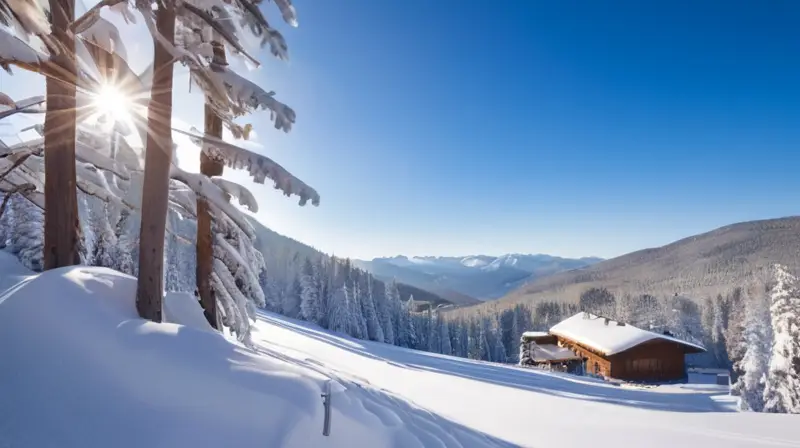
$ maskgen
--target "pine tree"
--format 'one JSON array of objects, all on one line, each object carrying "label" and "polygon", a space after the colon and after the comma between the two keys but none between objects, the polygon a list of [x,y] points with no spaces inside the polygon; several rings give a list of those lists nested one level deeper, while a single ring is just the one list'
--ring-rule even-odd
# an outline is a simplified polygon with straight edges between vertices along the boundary
[{"label": "pine tree", "polygon": [[389,293],[390,287],[386,286],[386,290],[381,300],[378,301],[378,313],[381,325],[384,335],[384,342],[389,344],[396,345],[396,336],[394,330],[394,323],[392,313],[390,291]]},{"label": "pine tree", "polygon": [[370,274],[366,274],[366,289],[365,294],[362,299],[362,306],[364,310],[364,315],[367,327],[367,334],[369,339],[378,342],[384,342],[384,335],[383,330],[379,321],[373,294],[373,280]]},{"label": "pine tree", "polygon": [[302,277],[300,283],[301,287],[300,310],[300,315],[305,320],[317,324],[321,324],[321,315],[322,311],[320,301],[320,273],[316,266],[308,259],[306,259],[303,269]]},{"label": "pine tree", "polygon": [[413,348],[417,348],[418,340],[417,336],[417,332],[415,322],[415,304],[414,300],[413,295],[410,295],[408,300],[406,303],[403,311],[407,317],[407,337],[408,347]]},{"label": "pine tree", "polygon": [[790,274],[784,266],[776,265],[774,269],[775,278],[777,282],[772,291],[772,302],[770,310],[774,340],[764,394],[764,412],[779,413],[800,413],[800,300],[796,277]]},{"label": "pine tree", "polygon": [[439,330],[440,336],[439,336],[441,347],[440,353],[447,355],[451,355],[452,351],[449,328],[447,320],[440,314],[442,313],[437,313],[438,317],[439,325],[438,324]]},{"label": "pine tree", "polygon": [[289,317],[294,318],[300,316],[300,308],[303,288],[299,277],[295,277],[289,289],[284,295],[282,303],[282,314]]},{"label": "pine tree", "polygon": [[343,285],[339,288],[337,288],[331,297],[329,306],[328,327],[330,330],[342,333],[348,333],[348,331],[351,327],[351,315],[350,317],[348,302],[349,302],[348,291],[346,285]]},{"label": "pine tree", "polygon": [[769,364],[772,336],[772,332],[769,305],[769,298],[761,296],[752,298],[746,305],[744,338],[742,342],[744,355],[735,368],[742,373],[738,378],[733,387],[733,394],[740,396],[740,406],[743,410],[762,411],[764,404],[763,400],[766,377]]},{"label": "pine tree", "polygon": [[11,252],[17,256],[21,264],[35,271],[40,271],[44,268],[43,255],[44,240],[43,229],[43,222],[44,218],[42,210],[20,195],[13,195],[9,200],[8,208],[13,217],[14,227],[9,239],[9,247]]}]

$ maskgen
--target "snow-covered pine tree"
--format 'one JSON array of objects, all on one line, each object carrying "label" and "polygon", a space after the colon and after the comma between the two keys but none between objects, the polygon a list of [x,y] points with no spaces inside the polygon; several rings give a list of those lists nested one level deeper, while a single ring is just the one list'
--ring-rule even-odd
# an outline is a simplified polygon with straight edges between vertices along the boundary
[{"label": "snow-covered pine tree", "polygon": [[282,306],[282,314],[292,318],[297,318],[300,314],[300,306],[303,288],[299,277],[295,276],[295,277],[291,284],[289,291],[285,294]]},{"label": "snow-covered pine tree", "polygon": [[375,301],[373,294],[373,277],[368,273],[365,277],[366,287],[365,293],[362,298],[362,306],[367,328],[368,339],[379,342],[384,342],[384,333],[378,317]]},{"label": "snow-covered pine tree", "polygon": [[452,355],[452,349],[450,337],[450,332],[448,323],[447,319],[442,316],[441,313],[437,313],[438,328],[439,332],[440,348],[440,353],[447,355]]},{"label": "snow-covered pine tree", "polygon": [[10,211],[13,217],[13,228],[9,240],[9,249],[19,260],[23,265],[34,271],[40,271],[44,268],[42,255],[44,241],[43,228],[44,216],[42,210],[28,200],[19,195],[13,195],[10,199]]},{"label": "snow-covered pine tree", "polygon": [[744,355],[734,368],[741,373],[733,387],[732,394],[740,396],[740,409],[758,412],[763,411],[765,382],[770,360],[770,355],[772,340],[772,332],[770,310],[770,298],[763,293],[760,297],[756,296],[746,303],[744,330],[742,343]]},{"label": "snow-covered pine tree", "polygon": [[766,379],[764,394],[764,412],[779,413],[800,413],[800,299],[796,277],[788,272],[787,267],[780,265],[774,265],[774,274],[776,283],[772,290],[770,312],[774,339],[769,367]]},{"label": "snow-covered pine tree", "polygon": [[436,353],[441,353],[442,344],[439,318],[439,313],[433,313],[429,307],[428,312],[428,351]]},{"label": "snow-covered pine tree", "polygon": [[407,340],[409,348],[417,348],[418,340],[417,335],[417,331],[415,323],[415,309],[416,305],[412,293],[409,298],[404,305],[404,313],[407,317]]},{"label": "snow-covered pine tree", "polygon": [[498,363],[504,363],[508,362],[507,354],[506,353],[506,349],[503,343],[501,335],[501,331],[499,327],[494,327],[494,344],[492,360]]},{"label": "snow-covered pine tree", "polygon": [[394,330],[395,325],[392,317],[393,312],[392,308],[390,287],[386,284],[384,289],[384,293],[381,297],[380,295],[377,304],[378,315],[384,335],[384,342],[389,344],[396,345],[396,336]]},{"label": "snow-covered pine tree", "polygon": [[301,296],[300,307],[301,317],[305,320],[317,324],[321,323],[320,293],[319,289],[320,281],[320,274],[318,268],[308,257],[304,263],[301,280]]},{"label": "snow-covered pine tree", "polygon": [[[745,326],[745,315],[747,302],[745,293],[742,288],[736,287],[728,298],[730,313],[728,324],[725,334],[726,348],[732,367],[732,378],[735,383],[743,372],[739,370],[737,366],[740,365],[746,346],[744,340]],[[762,298],[766,297],[765,291],[766,285],[761,285],[760,281],[752,296],[754,298]]]},{"label": "snow-covered pine tree", "polygon": [[725,335],[725,321],[723,307],[724,309],[724,300],[722,295],[718,295],[713,306],[713,317],[711,338],[718,365],[722,367],[729,367],[729,360],[726,347]]},{"label": "snow-covered pine tree", "polygon": [[336,289],[332,295],[330,301],[328,320],[328,329],[338,332],[347,334],[350,328],[351,320],[348,303],[349,299],[346,285],[343,285]]}]

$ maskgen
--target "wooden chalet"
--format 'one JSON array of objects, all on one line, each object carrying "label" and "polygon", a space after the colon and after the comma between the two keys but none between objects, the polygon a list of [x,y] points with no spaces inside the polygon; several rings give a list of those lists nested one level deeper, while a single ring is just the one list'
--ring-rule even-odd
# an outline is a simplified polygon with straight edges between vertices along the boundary
[{"label": "wooden chalet", "polygon": [[[581,312],[553,326],[547,333],[528,332],[523,334],[520,364],[552,367],[553,363],[565,367],[566,371],[579,374],[584,373],[630,381],[655,382],[680,380],[686,377],[685,355],[706,351],[702,346],[675,338],[670,335],[656,333],[588,313]],[[548,353],[553,353],[552,359],[548,359]]]}]

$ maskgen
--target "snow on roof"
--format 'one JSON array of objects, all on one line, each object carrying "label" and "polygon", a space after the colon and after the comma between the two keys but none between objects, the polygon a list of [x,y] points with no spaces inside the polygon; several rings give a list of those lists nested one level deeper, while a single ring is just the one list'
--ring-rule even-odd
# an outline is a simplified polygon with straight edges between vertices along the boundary
[{"label": "snow on roof", "polygon": [[551,344],[535,344],[532,348],[531,358],[536,362],[542,362],[563,361],[577,359],[581,358],[570,349]]},{"label": "snow on roof", "polygon": [[705,351],[704,347],[669,336],[644,330],[628,324],[619,325],[617,321],[609,320],[607,324],[605,318],[587,313],[580,312],[549,329],[551,334],[572,340],[587,347],[598,351],[606,355],[613,355],[627,350],[643,343],[656,339],[660,339],[675,342],[695,349],[699,351]]},{"label": "snow on roof", "polygon": [[525,338],[536,338],[549,336],[551,335],[547,332],[537,331],[525,331],[527,332],[523,332],[522,337]]}]

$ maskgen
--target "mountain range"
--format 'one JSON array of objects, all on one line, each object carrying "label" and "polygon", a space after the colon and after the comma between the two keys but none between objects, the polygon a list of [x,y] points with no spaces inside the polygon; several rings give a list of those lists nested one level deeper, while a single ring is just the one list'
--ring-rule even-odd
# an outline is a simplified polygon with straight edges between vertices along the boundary
[{"label": "mountain range", "polygon": [[500,302],[505,304],[538,302],[542,300],[577,301],[581,293],[592,287],[605,288],[615,294],[649,294],[658,296],[678,294],[698,300],[728,293],[737,287],[746,287],[765,278],[765,269],[774,263],[784,264],[793,272],[800,272],[800,216],[745,222],[730,225],[705,233],[685,238],[662,247],[645,249],[600,262],[584,268],[539,278],[525,284],[503,297]]},{"label": "mountain range", "polygon": [[431,256],[415,257],[399,256],[366,260],[353,260],[355,265],[372,273],[376,278],[388,280],[393,278],[400,282],[430,291],[456,304],[467,305],[498,298],[527,282],[546,276],[565,271],[589,266],[603,259],[592,257],[572,259],[540,254],[507,254],[500,256],[474,255],[459,257],[435,257]]},{"label": "mountain range", "polygon": [[[251,216],[247,216],[248,220],[254,229],[256,234],[255,248],[263,254],[269,278],[270,277],[286,288],[297,277],[298,271],[305,259],[317,260],[329,256],[308,245],[273,231]],[[420,307],[430,303],[433,307],[441,305],[449,305],[455,303],[460,303],[464,301],[456,295],[445,297],[398,280],[398,289],[402,300],[406,300],[412,295]],[[376,278],[374,288],[382,290],[385,286],[382,280]],[[471,303],[477,303],[474,299]]]}]

